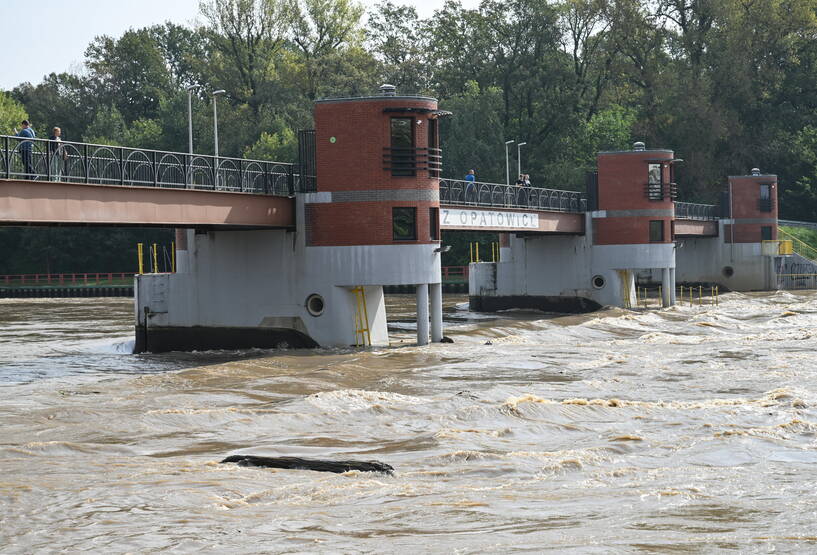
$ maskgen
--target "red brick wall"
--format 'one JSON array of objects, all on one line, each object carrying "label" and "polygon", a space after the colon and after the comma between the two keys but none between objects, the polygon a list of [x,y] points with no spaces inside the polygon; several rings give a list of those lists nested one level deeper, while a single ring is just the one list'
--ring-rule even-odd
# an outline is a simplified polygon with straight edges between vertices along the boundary
[{"label": "red brick wall", "polygon": [[[389,244],[413,244],[432,243],[430,232],[429,210],[432,206],[437,207],[438,203],[423,202],[419,203],[393,202],[353,202],[349,203],[310,204],[308,231],[309,245],[318,246],[384,245]],[[393,241],[392,207],[417,207],[417,241]]]},{"label": "red brick wall", "polygon": [[664,227],[664,243],[671,242],[671,219],[667,218],[599,218],[593,220],[594,243],[599,245],[642,244],[650,243],[650,220],[662,220]]},{"label": "red brick wall", "polygon": [[[771,226],[772,239],[777,240],[777,221],[778,215],[777,190],[777,178],[773,175],[760,175],[758,176],[730,176],[729,180],[732,197],[732,217],[737,220],[746,219],[753,219],[774,220],[774,223],[736,223],[734,227],[734,243],[757,243],[761,241],[762,226]],[[760,191],[761,184],[770,184],[771,212],[762,212],[759,207]],[[725,225],[724,230],[724,242],[731,243],[733,238],[732,225]]]},{"label": "red brick wall", "polygon": [[[390,171],[384,169],[384,147],[390,147],[390,121],[392,117],[410,117],[414,119],[415,147],[428,147],[429,113],[384,112],[385,108],[417,108],[434,110],[438,107],[436,101],[418,98],[378,97],[373,98],[317,103],[315,109],[317,188],[321,192],[372,191],[405,189],[439,191],[439,179],[430,177],[428,171],[419,170],[415,176],[405,177],[392,176]],[[439,207],[439,202],[415,201],[374,200],[359,202],[334,202],[330,204],[314,204],[309,208],[310,245],[352,245],[430,243],[429,207]],[[392,241],[392,210],[396,206],[417,208],[417,242]]]},{"label": "red brick wall", "polygon": [[[598,171],[599,210],[615,211],[622,210],[672,210],[674,204],[671,199],[651,200],[647,197],[646,187],[648,183],[648,160],[672,160],[674,156],[672,151],[638,151],[600,154],[597,159]],[[671,225],[672,217],[647,216],[595,218],[593,222],[594,230],[594,244],[649,244],[649,221],[661,219],[664,223],[664,244],[672,241]],[[670,183],[669,163],[665,163],[663,170],[663,182]]]}]

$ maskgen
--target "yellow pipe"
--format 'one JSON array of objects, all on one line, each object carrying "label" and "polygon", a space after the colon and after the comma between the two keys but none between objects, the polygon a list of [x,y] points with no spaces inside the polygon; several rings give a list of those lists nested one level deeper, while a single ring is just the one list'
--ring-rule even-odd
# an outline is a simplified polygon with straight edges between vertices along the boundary
[{"label": "yellow pipe", "polygon": [[480,262],[479,251],[479,242],[475,242],[475,248],[476,262],[478,263]]},{"label": "yellow pipe", "polygon": [[158,264],[157,245],[155,242],[152,246],[153,266],[153,271],[154,273],[158,273]]},{"label": "yellow pipe", "polygon": [[143,275],[144,271],[143,248],[143,243],[137,243],[138,269],[138,273]]},{"label": "yellow pipe", "polygon": [[175,245],[175,241],[171,241],[171,271],[176,274],[176,260]]}]

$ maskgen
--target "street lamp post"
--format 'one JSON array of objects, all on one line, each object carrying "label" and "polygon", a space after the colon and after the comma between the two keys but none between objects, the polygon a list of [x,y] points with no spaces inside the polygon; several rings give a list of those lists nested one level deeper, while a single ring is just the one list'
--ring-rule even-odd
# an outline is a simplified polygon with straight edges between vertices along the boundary
[{"label": "street lamp post", "polygon": [[517,144],[517,154],[518,170],[518,174],[522,175],[521,174],[521,147],[527,144],[527,142],[522,142]]},{"label": "street lamp post", "polygon": [[188,166],[188,178],[187,183],[188,187],[192,187],[192,174],[193,136],[192,113],[192,92],[196,87],[195,85],[191,85],[186,88],[188,95],[188,151],[189,155]]},{"label": "street lamp post", "polygon": [[217,96],[226,93],[226,91],[222,89],[212,91],[213,102],[214,140],[214,164],[215,186],[218,186],[219,147],[218,136],[217,109]]},{"label": "street lamp post", "polygon": [[510,140],[505,142],[506,165],[506,185],[509,185],[509,155],[508,146],[516,141]]},{"label": "street lamp post", "polygon": [[192,155],[193,153],[193,136],[192,113],[192,93],[195,88],[196,90],[196,85],[191,85],[186,88],[188,95],[188,153]]}]

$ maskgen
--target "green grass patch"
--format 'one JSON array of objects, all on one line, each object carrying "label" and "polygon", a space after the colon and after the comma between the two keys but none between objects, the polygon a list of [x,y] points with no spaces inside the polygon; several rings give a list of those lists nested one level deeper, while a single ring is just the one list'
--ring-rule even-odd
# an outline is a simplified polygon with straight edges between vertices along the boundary
[{"label": "green grass patch", "polygon": [[[805,243],[817,251],[817,230],[808,228],[798,227],[780,226],[782,230],[794,237]],[[784,237],[778,237],[781,239]]]}]

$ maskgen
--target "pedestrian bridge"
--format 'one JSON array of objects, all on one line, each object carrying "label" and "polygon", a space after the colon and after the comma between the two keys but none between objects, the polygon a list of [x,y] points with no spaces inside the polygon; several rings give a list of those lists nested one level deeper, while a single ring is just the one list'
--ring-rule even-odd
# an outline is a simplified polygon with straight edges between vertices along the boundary
[{"label": "pedestrian bridge", "polygon": [[[1,136],[2,152],[0,158],[0,225],[146,226],[213,229],[268,229],[295,228],[294,198],[298,193],[315,191],[315,179],[296,164],[81,143],[62,142],[56,150],[48,140],[36,139],[25,141],[16,137]],[[442,230],[528,233],[533,234],[583,234],[588,201],[583,192],[449,179],[440,179],[440,226]],[[675,234],[679,237],[712,236],[717,234],[717,206],[676,202]],[[31,143],[31,156],[26,156],[21,149],[24,142]]]},{"label": "pedestrian bridge", "polygon": [[[187,227],[227,229],[288,228],[294,226],[294,211],[292,197],[301,184],[293,164],[169,152],[104,145],[63,142],[56,149],[50,141],[38,139],[23,141],[17,137],[1,136],[2,150],[0,154],[0,225],[62,225]],[[28,156],[21,149],[24,142],[30,142],[32,147]]]}]

